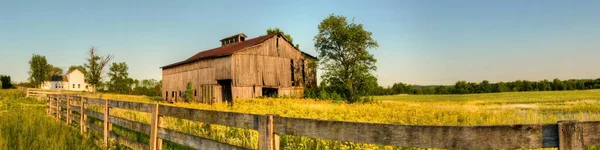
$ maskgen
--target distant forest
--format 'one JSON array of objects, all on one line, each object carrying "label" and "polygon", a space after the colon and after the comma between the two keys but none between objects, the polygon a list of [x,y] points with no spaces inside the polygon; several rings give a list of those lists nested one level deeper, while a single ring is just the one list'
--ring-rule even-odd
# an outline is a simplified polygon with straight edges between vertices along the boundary
[{"label": "distant forest", "polygon": [[507,82],[489,83],[489,81],[485,80],[479,83],[473,82],[459,81],[452,85],[432,85],[428,86],[410,85],[403,83],[396,83],[391,86],[385,87],[379,86],[374,92],[375,95],[384,95],[407,94],[464,94],[487,93],[512,92],[531,91],[553,91],[576,90],[600,89],[600,78],[598,79],[573,79],[565,80],[555,79],[551,81],[546,80],[538,81],[519,80],[511,82]]}]

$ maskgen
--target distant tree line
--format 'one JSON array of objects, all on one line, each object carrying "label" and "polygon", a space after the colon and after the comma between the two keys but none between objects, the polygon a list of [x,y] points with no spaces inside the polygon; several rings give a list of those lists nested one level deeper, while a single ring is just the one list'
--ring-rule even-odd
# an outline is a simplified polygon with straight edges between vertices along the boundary
[{"label": "distant tree line", "polygon": [[573,79],[565,80],[555,79],[551,81],[547,80],[537,81],[519,80],[511,82],[506,82],[490,83],[489,81],[485,80],[479,83],[473,82],[459,81],[452,85],[418,86],[420,85],[409,85],[405,83],[396,83],[391,86],[385,87],[380,86],[375,90],[374,95],[384,95],[407,94],[464,94],[487,93],[513,92],[532,91],[554,91],[577,90],[600,89],[600,78],[598,79]]}]

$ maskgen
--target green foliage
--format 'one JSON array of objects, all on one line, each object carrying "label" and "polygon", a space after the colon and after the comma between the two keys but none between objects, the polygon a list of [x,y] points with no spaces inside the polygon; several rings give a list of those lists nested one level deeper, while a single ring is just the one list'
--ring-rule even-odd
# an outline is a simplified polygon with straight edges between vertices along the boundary
[{"label": "green foliage", "polygon": [[80,135],[79,131],[64,125],[47,116],[44,111],[46,107],[45,103],[31,98],[24,98],[25,92],[18,90],[0,90],[0,149],[13,149],[17,150],[22,149],[83,149],[90,150],[101,149],[94,144],[92,139]]},{"label": "green foliage", "polygon": [[547,80],[536,81],[520,80],[512,82],[507,82],[489,83],[489,81],[485,80],[479,83],[462,81],[458,81],[455,85],[449,86],[437,85],[439,86],[426,86],[408,85],[404,83],[396,83],[391,86],[386,88],[382,87],[378,87],[374,93],[374,95],[383,95],[406,94],[464,94],[487,93],[512,92],[537,91],[554,91],[577,90],[600,89],[600,79],[593,80],[591,79],[575,79],[563,80],[555,79],[551,82]]},{"label": "green foliage", "polygon": [[186,102],[190,102],[194,100],[194,91],[193,87],[192,82],[188,82],[186,88],[184,97]]},{"label": "green foliage", "polygon": [[102,76],[102,72],[104,68],[109,62],[113,57],[112,55],[108,55],[103,57],[99,56],[96,52],[97,52],[96,48],[92,46],[88,52],[88,54],[87,63],[84,65],[87,71],[85,75],[86,81],[90,84],[91,84],[95,92],[96,86],[97,84],[101,82]]},{"label": "green foliage", "polygon": [[134,88],[133,89],[132,94],[137,95],[157,96],[161,96],[162,82],[163,81],[158,81],[154,79],[145,79],[141,81],[136,80],[134,81],[138,81],[137,84],[134,84]]},{"label": "green foliage", "polygon": [[54,66],[49,64],[48,67],[49,71],[47,75],[45,80],[47,81],[51,81],[51,79],[55,76],[57,76],[62,77],[63,75],[63,70],[61,68],[57,67]]},{"label": "green foliage", "polygon": [[36,86],[38,86],[47,78],[50,71],[49,69],[49,65],[47,62],[46,57],[41,55],[34,54],[29,62],[30,66],[30,70],[28,71],[29,77],[28,79],[30,83]]},{"label": "green foliage", "polygon": [[287,40],[291,43],[293,44],[296,49],[299,49],[299,45],[297,44],[294,45],[293,42],[293,38],[290,36],[292,35],[286,34],[281,30],[277,27],[273,27],[275,28],[269,28],[266,30],[267,34],[276,34],[280,33],[284,35]]},{"label": "green foliage", "polygon": [[11,77],[7,75],[1,75],[0,78],[1,84],[0,84],[3,90],[4,89],[8,89],[13,87],[13,85],[11,81]]},{"label": "green foliage", "polygon": [[108,84],[108,88],[109,92],[123,94],[127,94],[131,93],[132,88],[131,87],[133,83],[133,79],[129,78],[128,75],[128,67],[126,63],[124,62],[120,62],[122,63],[113,63],[109,69],[109,73],[108,74],[110,78],[110,82]]},{"label": "green foliage", "polygon": [[320,58],[320,65],[324,71],[322,83],[327,89],[341,94],[343,98],[351,102],[361,101],[362,96],[371,95],[377,87],[376,78],[370,73],[376,70],[376,59],[366,50],[378,47],[377,42],[371,37],[372,33],[363,29],[363,25],[352,22],[349,24],[345,16],[336,16],[332,14],[321,22],[318,27],[319,33],[314,37],[315,46]]},{"label": "green foliage", "polygon": [[70,66],[67,72],[70,72],[76,69],[77,69],[83,73],[84,75],[88,73],[87,72],[84,66],[80,65],[76,65],[74,66]]}]

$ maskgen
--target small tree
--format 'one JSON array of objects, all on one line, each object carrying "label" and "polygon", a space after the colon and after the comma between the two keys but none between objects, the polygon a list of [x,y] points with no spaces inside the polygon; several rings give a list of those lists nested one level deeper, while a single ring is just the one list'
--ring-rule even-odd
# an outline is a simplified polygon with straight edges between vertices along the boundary
[{"label": "small tree", "polygon": [[29,77],[28,79],[30,84],[34,85],[35,87],[39,87],[42,82],[46,79],[49,72],[49,65],[47,62],[46,57],[41,55],[34,54],[29,62],[30,66],[30,70],[28,71]]},{"label": "small tree", "polygon": [[122,63],[113,63],[109,69],[110,70],[108,74],[110,78],[110,81],[108,85],[109,91],[111,92],[123,94],[130,94],[132,89],[131,86],[133,82],[133,79],[129,78],[128,75],[128,67],[126,63],[124,62],[120,62]]},{"label": "small tree", "polygon": [[192,84],[192,82],[188,82],[185,93],[185,101],[188,102],[189,102],[193,101],[194,96],[193,93],[194,95],[194,90]]},{"label": "small tree", "polygon": [[87,63],[84,65],[87,70],[87,72],[85,76],[87,82],[92,85],[93,91],[96,91],[96,88],[97,84],[101,82],[102,77],[101,77],[104,67],[106,67],[110,60],[112,60],[113,56],[112,55],[108,55],[103,57],[99,56],[96,52],[97,52],[96,48],[92,46],[89,50],[88,53]]},{"label": "small tree", "polygon": [[3,89],[8,89],[13,87],[12,83],[11,82],[11,77],[7,75],[1,75],[0,77],[2,88]]}]

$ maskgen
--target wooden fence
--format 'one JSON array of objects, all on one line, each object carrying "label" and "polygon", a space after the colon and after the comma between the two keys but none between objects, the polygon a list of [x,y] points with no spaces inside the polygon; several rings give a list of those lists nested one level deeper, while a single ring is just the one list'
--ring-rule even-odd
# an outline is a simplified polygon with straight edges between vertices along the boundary
[{"label": "wooden fence", "polygon": [[40,89],[31,88],[27,88],[26,91],[26,96],[29,97],[47,97],[47,95],[52,94],[59,94],[62,92],[60,91],[52,91]]},{"label": "wooden fence", "polygon": [[[306,119],[275,116],[203,110],[156,104],[92,98],[61,94],[61,95],[48,95],[48,113],[59,120],[64,120],[68,125],[76,121],[79,126],[82,134],[91,129],[103,135],[104,142],[113,137],[119,144],[135,149],[160,149],[164,139],[169,141],[197,149],[247,149],[244,148],[160,127],[162,117],[166,116],[207,123],[254,130],[259,132],[258,142],[260,150],[268,150],[279,149],[279,135],[290,135],[351,142],[410,147],[457,149],[502,149],[535,148],[583,149],[583,147],[600,143],[600,122],[589,122],[563,121],[553,124],[531,124],[484,126],[426,126],[368,123]],[[150,125],[110,115],[111,108],[118,108],[149,113],[151,121]],[[121,136],[111,131],[113,125],[115,125],[146,134],[150,136],[150,145],[145,144]],[[91,124],[86,121],[88,116],[103,121],[103,126]],[[104,107],[102,112],[93,111],[88,108],[93,105],[98,105]],[[73,117],[73,113],[80,114],[78,118]]]}]

